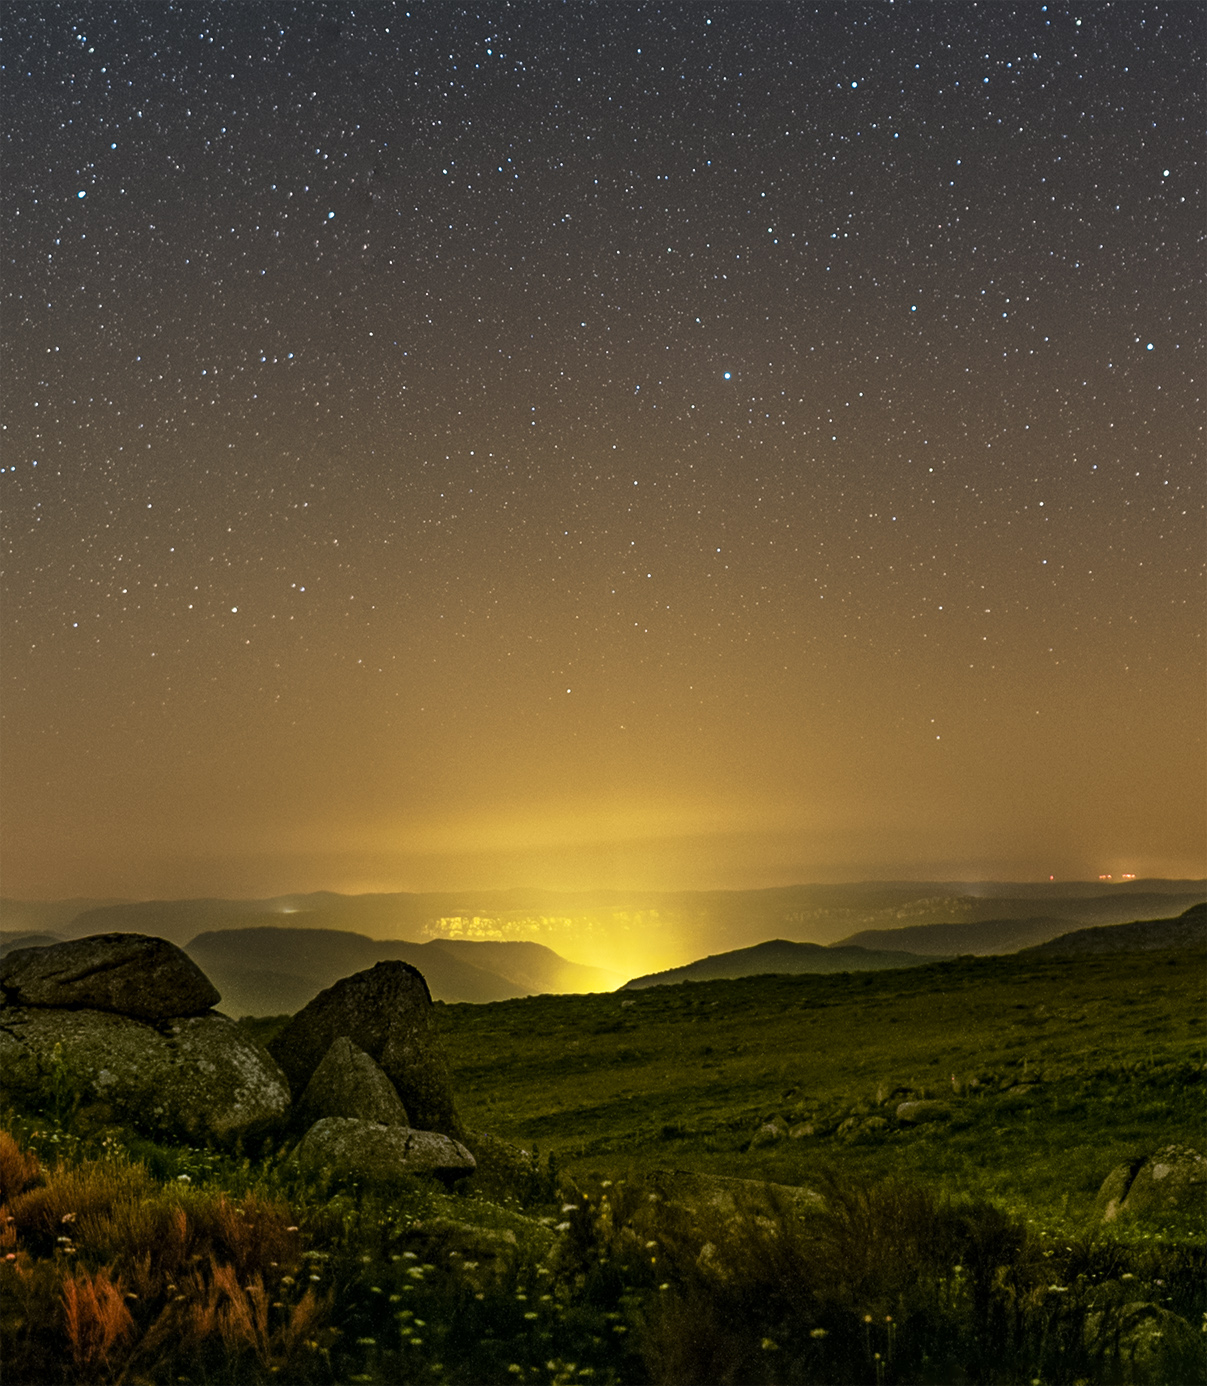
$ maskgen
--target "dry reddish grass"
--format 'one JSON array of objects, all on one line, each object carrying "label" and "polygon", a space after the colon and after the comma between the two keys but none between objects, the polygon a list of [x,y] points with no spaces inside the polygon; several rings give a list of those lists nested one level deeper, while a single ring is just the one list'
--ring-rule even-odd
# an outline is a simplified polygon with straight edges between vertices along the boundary
[{"label": "dry reddish grass", "polygon": [[301,1285],[302,1243],[287,1204],[250,1194],[240,1198],[181,1185],[161,1187],[142,1166],[96,1160],[46,1171],[6,1133],[0,1132],[0,1255],[0,1298],[6,1306],[3,1321],[6,1376],[15,1381],[141,1382],[159,1379],[168,1362],[203,1362],[210,1374],[236,1376],[240,1363],[250,1358],[266,1373],[304,1382],[311,1360],[326,1338],[327,1301]]}]

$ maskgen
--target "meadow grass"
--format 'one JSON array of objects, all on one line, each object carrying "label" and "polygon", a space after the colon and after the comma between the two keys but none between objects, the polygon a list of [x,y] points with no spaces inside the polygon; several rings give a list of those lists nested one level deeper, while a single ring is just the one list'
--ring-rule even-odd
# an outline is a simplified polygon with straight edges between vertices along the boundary
[{"label": "meadow grass", "polygon": [[[50,1084],[39,1102],[0,1111],[0,1340],[6,1381],[252,1386],[268,1383],[683,1383],[1183,1383],[1207,1377],[1207,1245],[1201,1212],[1094,1226],[1092,1195],[1115,1162],[1175,1141],[1201,1145],[1203,1121],[1202,959],[1145,956],[1058,960],[974,959],[900,974],[746,979],[592,997],[554,997],[438,1010],[466,1123],[544,1152],[448,1190],[418,1178],[378,1189],[298,1171],[270,1136],[242,1151],[164,1143],[119,1126]],[[950,1118],[911,1129],[894,1118],[905,1098],[943,1097]],[[769,1117],[813,1129],[808,1137],[759,1135]],[[263,1038],[281,1021],[245,1022]]]},{"label": "meadow grass", "polygon": [[[969,958],[901,972],[748,978],[582,997],[547,996],[478,1006],[439,1007],[460,1106],[468,1123],[553,1154],[571,1174],[621,1175],[666,1166],[802,1185],[836,1162],[852,1174],[912,1176],[954,1195],[985,1198],[1048,1225],[1081,1225],[1102,1181],[1115,1165],[1170,1142],[1204,1143],[1205,1101],[1204,959],[1194,954],[1170,953],[1059,959]],[[951,1106],[951,1119],[909,1129],[893,1120],[899,1102],[916,1097],[942,1099]],[[790,1128],[813,1127],[815,1135],[750,1148],[758,1127],[777,1116]],[[866,1117],[885,1117],[886,1127],[866,1129]],[[857,1129],[840,1129],[854,1115]]]}]

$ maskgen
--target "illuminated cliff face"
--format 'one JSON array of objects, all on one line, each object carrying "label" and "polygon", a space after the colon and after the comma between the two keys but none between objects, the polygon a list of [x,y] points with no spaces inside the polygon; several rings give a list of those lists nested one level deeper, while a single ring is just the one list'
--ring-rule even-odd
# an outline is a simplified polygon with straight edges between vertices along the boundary
[{"label": "illuminated cliff face", "polygon": [[1199,173],[1193,9],[1132,6],[1080,18],[935,6],[928,23],[840,6],[807,16],[683,10],[644,17],[619,36],[605,14],[522,10],[497,29],[462,14],[351,16],[339,26],[249,3],[198,20],[141,6],[68,34],[42,6],[9,7],[12,136],[2,195],[10,265],[5,278],[4,868],[6,893],[168,895],[511,885],[701,887],[876,876],[943,878],[1201,874],[1203,852],[1200,424]]}]

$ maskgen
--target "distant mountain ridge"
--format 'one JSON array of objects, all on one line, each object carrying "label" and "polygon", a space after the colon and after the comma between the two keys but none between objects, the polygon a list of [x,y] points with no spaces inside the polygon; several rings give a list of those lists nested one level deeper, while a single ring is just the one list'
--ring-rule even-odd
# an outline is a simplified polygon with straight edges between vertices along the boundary
[{"label": "distant mountain ridge", "polygon": [[[843,972],[917,967],[945,960],[956,954],[875,951],[853,945],[823,946],[772,940],[753,947],[707,957],[685,966],[632,979],[621,990],[633,990],[685,982],[792,973]],[[1002,951],[1043,956],[1207,948],[1207,903],[1197,903],[1175,918],[1097,926],[1060,935],[1033,947]],[[925,935],[928,942],[944,935],[934,931],[948,931],[946,937],[964,938],[960,931],[977,929],[975,925],[961,926],[923,926],[884,932],[890,935]],[[1001,921],[1000,937],[1007,937],[1006,926],[1015,926],[1019,921]],[[1046,927],[1050,921],[1027,921],[1038,927]]]},{"label": "distant mountain ridge", "polygon": [[[182,946],[201,933],[266,925],[351,932],[381,941],[534,942],[578,963],[644,975],[777,939],[941,956],[950,953],[1007,951],[1045,941],[1045,932],[1031,932],[1034,920],[1046,921],[1047,938],[1085,927],[1171,917],[1207,897],[1207,882],[1196,880],[1141,880],[1121,882],[863,882],[702,891],[604,890],[573,892],[533,889],[474,890],[343,895],[328,890],[255,899],[32,902],[0,898],[0,947],[14,932],[56,934],[68,939],[101,932],[138,932],[164,937]],[[969,935],[907,935],[897,932],[918,927],[939,930],[950,926],[975,930]],[[987,942],[977,940],[978,925],[992,926]]]},{"label": "distant mountain ridge", "polygon": [[229,1014],[280,1014],[299,1010],[320,991],[341,978],[369,968],[381,961],[402,960],[423,972],[434,999],[449,1002],[488,1002],[550,992],[609,991],[622,980],[613,974],[571,963],[541,944],[435,940],[425,943],[373,939],[350,931],[285,926],[257,921],[253,926],[205,932],[192,939],[184,948],[222,992],[221,1008]]},{"label": "distant mountain ridge", "polygon": [[[1132,926],[1141,923],[1167,923],[1172,914],[1146,920],[1139,917],[1147,909],[1170,911],[1171,907],[1188,906],[1187,914],[1205,904],[1194,897],[1146,894],[1081,901],[1086,915],[1107,915],[1105,923],[1091,925],[1088,931],[1068,931],[1068,917],[1048,916],[986,920],[964,923],[940,923],[861,931],[831,946],[857,946],[869,948],[898,949],[937,956],[1006,954],[1036,947],[1072,933]],[[1132,916],[1124,921],[1109,917],[1118,913],[1120,904],[1128,908]]]},{"label": "distant mountain ridge", "polygon": [[875,951],[859,947],[834,947],[776,939],[750,947],[707,957],[685,966],[635,978],[626,983],[622,990],[633,990],[678,983],[774,974],[831,973],[916,967],[937,961],[936,957],[897,952]]}]

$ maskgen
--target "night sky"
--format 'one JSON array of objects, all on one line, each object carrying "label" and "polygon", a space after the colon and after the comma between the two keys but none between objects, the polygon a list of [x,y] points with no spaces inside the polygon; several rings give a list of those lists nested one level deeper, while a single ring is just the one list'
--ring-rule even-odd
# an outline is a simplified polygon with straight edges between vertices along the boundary
[{"label": "night sky", "polygon": [[510,4],[9,4],[3,7],[3,806],[5,895],[47,898],[504,887],[743,887],[839,879],[1033,879],[1204,873],[1203,451],[1203,11],[1195,4]]}]

